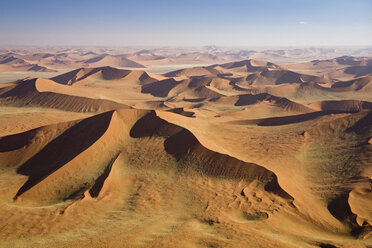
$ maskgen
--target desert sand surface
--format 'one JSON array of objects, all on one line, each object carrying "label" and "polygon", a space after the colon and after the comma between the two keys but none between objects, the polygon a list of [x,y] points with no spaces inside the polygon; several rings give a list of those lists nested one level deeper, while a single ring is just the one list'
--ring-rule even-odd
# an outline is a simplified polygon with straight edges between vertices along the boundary
[{"label": "desert sand surface", "polygon": [[[228,53],[213,47],[182,53],[167,49],[131,51],[68,49],[55,48],[48,52],[36,50],[2,50],[0,63],[7,73],[35,64],[43,68],[35,73],[54,73],[44,77],[22,74],[22,78],[7,78],[0,86],[0,247],[256,247],[355,248],[372,247],[372,56],[343,56],[345,51],[305,50],[259,51]],[[163,68],[172,64],[195,64],[188,68],[168,67],[175,70],[148,71],[148,67]],[[263,60],[271,56],[281,61]]]}]

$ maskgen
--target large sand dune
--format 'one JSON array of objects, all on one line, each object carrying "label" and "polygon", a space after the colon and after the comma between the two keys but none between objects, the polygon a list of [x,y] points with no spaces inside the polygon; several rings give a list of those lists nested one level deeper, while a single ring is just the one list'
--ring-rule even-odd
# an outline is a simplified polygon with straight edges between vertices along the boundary
[{"label": "large sand dune", "polygon": [[3,89],[3,94],[0,95],[0,102],[5,105],[18,106],[43,107],[54,108],[74,112],[100,112],[117,108],[124,108],[128,106],[108,100],[87,98],[88,97],[75,96],[64,93],[65,88],[59,87],[52,81],[45,79],[30,79],[18,82],[16,84]]}]

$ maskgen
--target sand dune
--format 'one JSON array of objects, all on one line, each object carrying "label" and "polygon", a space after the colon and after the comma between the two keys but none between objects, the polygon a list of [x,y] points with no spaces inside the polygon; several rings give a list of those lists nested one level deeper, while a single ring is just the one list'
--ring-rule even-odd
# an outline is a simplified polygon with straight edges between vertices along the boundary
[{"label": "sand dune", "polygon": [[172,78],[168,79],[166,79],[158,82],[152,83],[142,86],[142,92],[145,93],[149,93],[154,96],[163,97],[167,97],[172,88],[173,88],[179,84],[179,82]]},{"label": "sand dune", "polygon": [[372,74],[372,66],[350,66],[352,67],[341,68],[343,69],[338,69],[334,71],[332,71],[326,74],[328,76],[327,77],[339,79],[346,79],[359,77],[363,76],[367,76]]},{"label": "sand dune", "polygon": [[234,105],[239,106],[243,106],[248,105],[255,104],[259,102],[264,101],[270,102],[280,107],[285,111],[289,111],[308,112],[312,110],[312,109],[291,101],[285,98],[276,97],[265,93],[254,95],[250,94],[238,95],[237,100],[234,104]]},{"label": "sand dune", "polygon": [[[72,68],[83,67],[91,67],[110,66],[121,67],[144,68],[144,66],[138,63],[127,58],[127,56],[123,54],[117,54],[111,55],[103,52],[98,53],[91,51],[74,51],[70,49],[66,51],[29,53],[24,51],[20,53],[10,53],[0,54],[0,61],[9,64],[19,65],[36,64],[42,67],[49,68],[47,70]],[[24,66],[22,67],[18,66],[16,69],[20,71],[28,69]]]},{"label": "sand dune", "polygon": [[268,85],[272,84],[276,85],[286,83],[295,83],[300,84],[304,82],[325,82],[329,81],[327,79],[314,76],[306,75],[290,71],[278,69],[268,69],[256,74],[252,74],[248,76],[247,76],[246,80],[249,84],[258,85]]},{"label": "sand dune", "polygon": [[169,58],[166,56],[162,55],[158,55],[157,53],[150,50],[144,49],[141,50],[136,52],[127,57],[129,58],[128,59],[135,61],[144,65],[151,65],[168,64],[171,62]]},{"label": "sand dune", "polygon": [[305,122],[307,121],[316,119],[320,117],[332,114],[339,114],[344,112],[345,111],[334,110],[332,111],[318,111],[304,114],[294,115],[290,115],[279,117],[264,118],[258,119],[241,120],[233,121],[228,122],[228,124],[239,125],[248,125],[269,126],[279,126],[298,123]]},{"label": "sand dune", "polygon": [[322,60],[316,60],[308,62],[295,64],[280,65],[284,68],[300,73],[329,78],[340,80],[350,80],[357,77],[369,75],[372,61],[372,57],[361,57],[343,56],[332,59]]},{"label": "sand dune", "polygon": [[7,56],[1,57],[0,55],[0,72],[3,71],[27,71],[48,72],[56,72],[56,71],[37,64],[32,64],[22,59],[14,57],[15,56]]},{"label": "sand dune", "polygon": [[163,75],[170,77],[177,77],[202,78],[224,79],[231,80],[231,82],[239,82],[240,85],[268,85],[291,84],[300,84],[308,82],[325,83],[331,82],[329,78],[299,73],[280,68],[280,67],[270,62],[251,60],[244,60],[246,61],[235,62],[219,65],[214,65],[207,67],[199,67],[189,68],[168,73]]},{"label": "sand dune", "polygon": [[1,57],[0,64],[15,65],[15,64],[22,65],[28,64],[25,60],[17,58],[13,56],[6,56],[2,58]]},{"label": "sand dune", "polygon": [[[335,111],[324,111],[292,116],[264,119],[253,121],[237,122],[233,124],[241,124],[241,127],[230,127],[226,124],[219,123],[213,126],[213,133],[204,129],[197,133],[203,137],[203,143],[222,145],[218,142],[230,142],[222,147],[240,158],[248,159],[253,162],[261,161],[266,168],[270,168],[278,174],[278,180],[281,186],[295,199],[294,204],[300,209],[305,210],[314,218],[321,218],[323,223],[331,221],[332,217],[326,217],[327,213],[342,221],[351,221],[353,228],[359,228],[352,219],[348,219],[352,214],[348,212],[341,216],[339,212],[347,208],[348,204],[344,202],[343,195],[348,193],[348,187],[354,187],[366,179],[362,177],[353,181],[354,175],[361,175],[361,168],[368,168],[369,156],[363,155],[362,161],[348,160],[353,153],[364,154],[365,150],[351,149],[352,144],[341,142],[342,139],[348,139],[354,136],[358,132],[358,138],[354,141],[362,146],[366,146],[366,141],[371,133],[369,116],[370,112],[363,111],[356,114],[345,114]],[[297,171],[294,161],[289,162],[287,155],[290,151],[296,153],[291,145],[292,142],[299,142],[305,145],[297,148],[301,150],[299,158],[302,162]],[[348,161],[358,167],[350,167],[347,178],[343,172],[333,174],[333,169],[317,167],[334,161],[334,168],[338,166],[349,169]],[[286,131],[289,131],[287,138],[292,137],[290,141],[281,140],[281,145],[275,144],[269,145],[273,138],[277,136],[273,130],[280,132],[282,136]],[[326,208],[318,206],[313,202],[305,199],[301,208],[301,198],[311,197],[313,193],[322,198],[318,203],[324,201]],[[244,142],[250,149],[246,149],[240,145],[234,143],[245,138],[241,136],[243,130],[250,133],[248,142]],[[282,174],[292,175],[295,173],[298,177],[292,181],[280,181]],[[192,120],[188,121],[184,118],[178,123],[188,123],[192,124]],[[263,136],[274,136],[267,139],[256,139],[252,137],[262,137]],[[211,135],[219,129],[221,137]],[[295,167],[290,166],[283,170],[286,161]],[[317,208],[318,216],[309,213]],[[318,179],[322,172],[323,170],[324,181]],[[224,135],[222,130],[228,130],[232,133]],[[314,185],[314,189],[307,188],[304,184],[309,185]],[[341,161],[337,161],[341,153],[344,153]],[[356,131],[362,126],[364,127],[363,132]],[[329,153],[333,154],[338,157],[327,157]],[[367,228],[361,238],[369,232]],[[278,149],[285,149],[280,152],[273,152]],[[315,204],[310,208],[305,207],[313,203]],[[199,130],[198,126],[193,126],[194,130]],[[341,184],[337,183],[343,177]],[[336,151],[329,151],[334,147]],[[318,155],[313,154],[316,149]],[[337,144],[336,139],[342,143]],[[278,161],[284,164],[278,165]],[[302,181],[302,177],[307,178]],[[310,158],[306,156],[315,156]]]},{"label": "sand dune", "polygon": [[41,53],[25,54],[27,55],[19,56],[26,60],[31,61],[39,61],[43,59],[49,58],[55,56],[55,55],[51,53],[41,52]]},{"label": "sand dune", "polygon": [[335,110],[347,112],[358,112],[363,110],[372,109],[372,104],[371,102],[352,100],[340,100],[338,101],[327,101],[315,102],[310,105],[312,107],[316,109],[324,110],[328,111],[329,110]]},{"label": "sand dune", "polygon": [[[136,142],[132,139],[156,136],[160,136],[164,143],[164,152],[174,156],[180,166],[187,165],[182,170],[187,171],[191,169],[211,177],[220,177],[238,180],[244,179],[250,182],[257,180],[262,181],[265,189],[287,199],[292,199],[289,195],[281,189],[277,182],[276,176],[271,172],[255,164],[248,164],[226,155],[220,154],[203,147],[192,133],[185,129],[167,122],[156,116],[154,112],[134,110],[121,110],[108,112],[79,121],[44,127],[19,134],[0,138],[0,145],[2,152],[6,152],[3,159],[8,160],[9,164],[5,167],[18,167],[17,172],[28,177],[27,181],[20,187],[14,197],[16,201],[28,205],[40,205],[56,203],[70,199],[75,201],[84,198],[87,191],[93,197],[97,197],[107,178],[114,163],[125,143]],[[15,161],[13,155],[19,153],[19,149],[32,155],[25,162]],[[95,154],[99,153],[103,149],[108,153],[98,159]],[[37,137],[45,137],[42,143],[33,143]],[[55,157],[54,150],[59,150],[59,157]],[[5,146],[6,142],[12,146]],[[90,166],[84,166],[87,162]]]},{"label": "sand dune", "polygon": [[222,68],[229,69],[236,71],[253,72],[263,71],[269,68],[272,69],[279,69],[279,66],[276,65],[272,63],[264,61],[252,60],[243,60],[245,61],[234,62],[223,64],[221,66]]},{"label": "sand dune", "polygon": [[177,80],[173,78],[163,80],[148,84],[142,86],[142,93],[149,93],[154,96],[161,97],[174,97],[174,99],[184,99],[188,100],[197,99],[208,99],[223,96],[223,92],[210,85],[213,80],[206,78],[196,78],[181,80],[177,81]]},{"label": "sand dune", "polygon": [[309,112],[314,110],[310,108],[295,102],[293,102],[283,97],[278,97],[265,93],[257,94],[254,95],[250,94],[246,94],[234,96],[223,96],[218,98],[212,99],[213,102],[227,104],[231,104],[237,106],[243,106],[252,105],[263,102],[267,102],[281,108],[283,112],[284,111],[308,112]]},{"label": "sand dune", "polygon": [[193,68],[188,68],[175,71],[164,74],[164,76],[169,77],[177,77],[184,76],[188,77],[193,76],[193,77],[204,76],[216,76],[219,72],[216,70],[212,68],[204,67],[195,67]]},{"label": "sand dune", "polygon": [[368,91],[371,89],[372,81],[372,77],[370,76],[365,76],[367,77],[363,77],[348,81],[343,81],[337,82],[332,85],[332,88],[338,88],[347,91],[352,91],[350,90],[359,91]]},{"label": "sand dune", "polygon": [[232,75],[232,73],[242,72],[246,73],[247,72],[260,72],[265,70],[269,68],[272,69],[279,69],[280,67],[272,63],[264,61],[250,60],[242,60],[244,61],[234,62],[218,65],[213,65],[206,67],[196,67],[183,69],[171,72],[164,74],[165,76],[170,77],[177,77],[181,76],[192,77],[199,77],[204,76],[215,77],[227,75]]},{"label": "sand dune", "polygon": [[[89,118],[78,123],[66,130],[36,154],[29,160],[16,170],[19,173],[28,176],[28,180],[16,193],[15,198],[19,198],[23,201],[35,201],[39,204],[48,204],[76,197],[80,190],[88,184],[92,186],[94,181],[94,177],[98,178],[100,174],[104,172],[105,166],[112,159],[111,156],[115,156],[115,151],[111,148],[119,145],[121,136],[116,136],[115,133],[120,132],[121,124],[114,112],[110,112]],[[107,153],[99,158],[96,156],[101,150],[106,148]],[[57,158],[51,151],[57,150],[63,150]],[[110,139],[110,144],[105,143],[105,139]],[[91,166],[88,167],[81,167],[87,163]],[[72,178],[70,173],[76,174]]]},{"label": "sand dune", "polygon": [[0,96],[0,100],[2,104],[14,106],[25,106],[36,107],[36,106],[52,108],[75,112],[100,112],[118,108],[124,108],[128,106],[111,101],[100,99],[95,99],[77,96],[73,96],[61,93],[52,92],[55,87],[54,82],[44,79],[30,79],[18,82],[16,86],[9,86],[9,89],[5,88]]},{"label": "sand dune", "polygon": [[84,63],[90,65],[88,66],[96,67],[108,65],[108,64],[112,66],[119,67],[128,67],[143,68],[144,66],[129,59],[122,55],[112,55],[104,54],[99,56],[95,57],[82,61]]},{"label": "sand dune", "polygon": [[290,64],[284,65],[285,68],[290,69],[308,69],[306,70],[313,69],[311,70],[318,69],[322,70],[327,69],[334,69],[341,68],[349,66],[368,66],[372,65],[372,58],[370,57],[360,57],[346,56],[342,56],[333,59],[321,60],[314,60],[309,62],[294,64]]},{"label": "sand dune", "polygon": [[177,99],[182,99],[186,101],[197,101],[206,99],[210,99],[217,98],[222,96],[224,95],[220,93],[209,87],[205,86],[201,86],[194,88],[184,92],[177,95]]},{"label": "sand dune", "polygon": [[233,84],[237,90],[242,93],[237,92],[234,94],[248,93],[252,94],[265,93],[280,97],[285,97],[291,100],[300,102],[309,103],[316,101],[329,100],[334,100],[353,99],[365,101],[371,101],[370,92],[369,79],[360,78],[349,81],[338,81],[334,83],[326,83],[306,82],[299,84],[287,84],[287,83],[276,85],[250,85],[243,81],[238,82]]},{"label": "sand dune", "polygon": [[84,68],[78,69],[52,78],[50,79],[59,83],[68,85],[90,83],[88,82],[102,80],[107,81],[116,80],[125,81],[138,82],[138,84],[144,84],[151,83],[164,78],[160,76],[149,73],[142,71],[135,71],[118,69],[111,67],[100,67],[96,68]]}]

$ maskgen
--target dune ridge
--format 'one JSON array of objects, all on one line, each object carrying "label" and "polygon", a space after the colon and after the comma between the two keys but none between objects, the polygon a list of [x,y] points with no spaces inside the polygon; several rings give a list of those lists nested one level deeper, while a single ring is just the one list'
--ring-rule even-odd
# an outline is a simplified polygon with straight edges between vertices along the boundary
[{"label": "dune ridge", "polygon": [[11,85],[9,91],[4,92],[0,97],[2,103],[7,105],[24,106],[39,106],[75,112],[100,112],[112,109],[129,107],[109,100],[99,99],[94,99],[51,92],[47,90],[53,89],[53,82],[43,79],[31,79],[19,82],[15,87]]}]

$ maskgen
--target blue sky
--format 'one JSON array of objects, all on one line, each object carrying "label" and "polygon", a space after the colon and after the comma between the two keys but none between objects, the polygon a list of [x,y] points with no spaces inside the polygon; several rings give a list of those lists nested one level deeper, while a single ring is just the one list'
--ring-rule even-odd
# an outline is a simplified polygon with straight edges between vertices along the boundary
[{"label": "blue sky", "polygon": [[223,0],[137,0],[133,1],[95,0],[59,0],[0,0],[0,45],[62,45],[93,46],[97,45],[108,46],[200,46],[204,45],[237,46],[338,46],[372,45],[372,0]]}]

